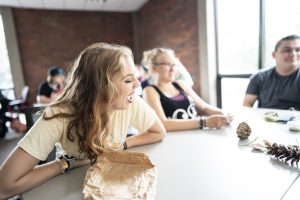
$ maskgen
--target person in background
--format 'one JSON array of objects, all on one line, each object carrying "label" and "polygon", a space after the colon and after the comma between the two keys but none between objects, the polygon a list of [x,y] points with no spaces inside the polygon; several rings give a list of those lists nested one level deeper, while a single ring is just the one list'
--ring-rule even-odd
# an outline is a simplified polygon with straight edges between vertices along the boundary
[{"label": "person in background", "polygon": [[44,82],[40,84],[38,89],[37,96],[37,102],[41,104],[48,104],[52,102],[54,100],[64,87],[64,78],[65,80],[64,70],[63,68],[56,66],[54,66],[50,68],[49,67],[47,77],[47,81]]},{"label": "person in background", "polygon": [[[125,150],[132,147],[153,143],[160,141],[165,137],[166,131],[161,122],[153,110],[135,93],[135,89],[140,85],[135,75],[135,67],[131,50],[127,47],[102,43],[95,43],[83,50],[76,59],[68,76],[65,88],[55,101],[44,109],[42,117],[37,120],[35,124],[21,140],[0,168],[0,199],[4,199],[16,194],[21,193],[39,185],[53,177],[74,168],[90,163],[94,164],[97,158],[106,150]],[[59,143],[67,154],[53,161],[37,166],[40,160],[45,160],[53,148],[55,143]],[[126,138],[127,128],[130,124],[138,130],[139,134]]]},{"label": "person in background", "polygon": [[[154,78],[154,84],[145,88],[143,92],[143,97],[156,112],[163,123],[167,131],[173,131],[195,129],[202,129],[206,127],[211,128],[220,128],[229,124],[232,120],[231,115],[227,115],[219,108],[209,105],[198,96],[190,86],[179,80],[175,80],[178,62],[173,50],[164,48],[155,48],[144,52],[143,58],[148,64],[151,76]],[[205,113],[205,116],[198,117],[196,109],[197,107],[201,112]]]},{"label": "person in background", "polygon": [[278,41],[272,54],[272,55],[276,62],[276,66],[266,70],[261,71],[256,74],[252,77],[248,86],[246,92],[244,99],[243,106],[249,107],[253,107],[254,103],[258,100],[258,107],[262,108],[285,109],[293,109],[300,110],[300,72],[299,68],[300,62],[300,37],[297,35],[290,35],[285,37]]}]

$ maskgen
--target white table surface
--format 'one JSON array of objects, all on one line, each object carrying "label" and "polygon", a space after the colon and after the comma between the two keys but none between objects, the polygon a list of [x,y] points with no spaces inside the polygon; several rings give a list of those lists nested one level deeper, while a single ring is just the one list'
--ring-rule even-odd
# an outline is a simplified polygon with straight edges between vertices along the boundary
[{"label": "white table surface", "polygon": [[[157,200],[194,200],[198,199],[209,200],[219,199],[238,200],[281,199],[284,195],[284,199],[288,199],[289,192],[288,189],[296,185],[291,186],[293,182],[299,174],[299,169],[271,158],[270,156],[263,153],[258,153],[252,150],[252,148],[242,145],[258,137],[258,141],[266,139],[272,142],[287,144],[297,144],[300,139],[300,132],[290,132],[285,124],[280,124],[264,121],[261,116],[264,112],[271,111],[264,109],[250,109],[242,108],[233,113],[236,118],[230,126],[217,130],[201,130],[174,132],[168,134],[164,141],[154,144],[136,148],[130,149],[132,151],[146,152],[151,158],[158,168]],[[49,181],[32,190],[21,195],[24,200],[53,199],[58,200],[60,199],[69,200],[83,199],[82,190],[85,173],[88,167],[87,166],[72,170],[68,173],[53,178]],[[238,124],[243,121],[247,122],[252,129],[252,134],[248,141],[240,141],[235,132]],[[280,113],[287,113],[287,111],[282,111],[274,110]]]},{"label": "white table surface", "polygon": [[300,198],[300,189],[299,191],[300,185],[300,173],[299,176],[294,183],[294,184],[291,185],[291,187],[288,191],[284,196],[285,197],[281,199],[284,200],[299,200]]}]

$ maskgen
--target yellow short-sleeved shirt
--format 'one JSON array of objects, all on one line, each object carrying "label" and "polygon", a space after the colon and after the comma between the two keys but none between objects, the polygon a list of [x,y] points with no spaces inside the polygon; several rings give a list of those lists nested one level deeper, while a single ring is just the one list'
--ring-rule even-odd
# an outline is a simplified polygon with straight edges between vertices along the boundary
[{"label": "yellow short-sleeved shirt", "polygon": [[[56,143],[60,143],[63,149],[70,155],[80,158],[78,145],[76,140],[73,142],[67,139],[67,128],[69,119],[65,119],[57,118],[49,120],[44,120],[41,116],[34,125],[22,139],[18,144],[21,148],[34,157],[40,160],[45,160],[53,148]],[[124,110],[117,110],[112,113],[109,126],[109,132],[108,136],[105,141],[105,147],[117,149],[123,147],[122,145],[126,138],[128,126],[130,125],[137,129],[140,134],[145,131],[152,126],[157,118],[155,113],[139,96],[135,96],[132,104],[130,104],[128,109]],[[53,112],[59,112],[58,109]]]}]

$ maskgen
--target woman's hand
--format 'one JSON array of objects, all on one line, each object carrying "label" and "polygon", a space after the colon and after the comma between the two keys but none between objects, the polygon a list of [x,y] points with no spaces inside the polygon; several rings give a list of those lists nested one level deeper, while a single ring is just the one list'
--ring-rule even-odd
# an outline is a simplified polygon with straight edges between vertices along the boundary
[{"label": "woman's hand", "polygon": [[231,113],[227,113],[226,115],[228,119],[228,124],[229,124],[233,121],[234,117]]},{"label": "woman's hand", "polygon": [[206,118],[206,127],[213,128],[221,128],[223,126],[230,124],[230,123],[233,119],[232,115],[211,115]]}]

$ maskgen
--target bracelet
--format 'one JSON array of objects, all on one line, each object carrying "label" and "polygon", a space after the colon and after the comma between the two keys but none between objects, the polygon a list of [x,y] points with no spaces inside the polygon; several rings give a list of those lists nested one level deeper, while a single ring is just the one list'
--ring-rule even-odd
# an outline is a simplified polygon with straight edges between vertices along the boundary
[{"label": "bracelet", "polygon": [[204,126],[203,122],[203,118],[201,117],[200,117],[199,124],[199,128],[202,129],[203,129],[203,124]]},{"label": "bracelet", "polygon": [[62,156],[60,156],[58,160],[58,163],[60,167],[62,173],[66,173],[70,168],[71,166],[71,162],[72,164],[75,159],[76,161],[76,158],[72,156],[64,155]]},{"label": "bracelet", "polygon": [[205,117],[201,116],[199,122],[199,127],[201,130],[206,127],[206,121]]},{"label": "bracelet", "polygon": [[57,159],[57,162],[59,166],[61,173],[66,173],[67,170],[69,166],[66,160],[60,157],[61,158]]},{"label": "bracelet", "polygon": [[126,140],[123,144],[123,150],[126,150],[127,149],[127,145]]}]

